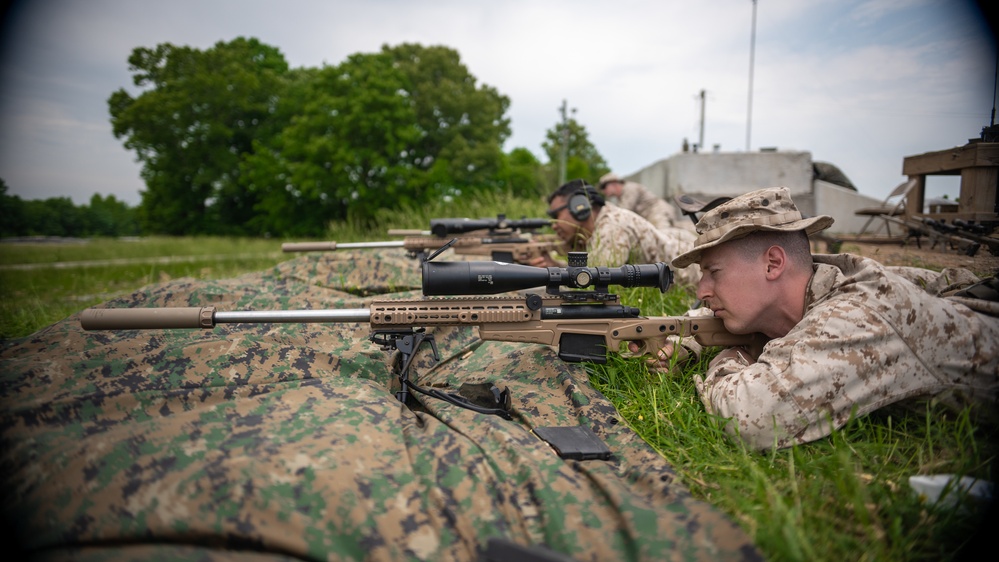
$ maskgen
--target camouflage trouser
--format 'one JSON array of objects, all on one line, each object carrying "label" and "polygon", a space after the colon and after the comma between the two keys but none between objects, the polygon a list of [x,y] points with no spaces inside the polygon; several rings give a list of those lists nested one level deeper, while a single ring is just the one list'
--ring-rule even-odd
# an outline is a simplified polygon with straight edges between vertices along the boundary
[{"label": "camouflage trouser", "polygon": [[[411,371],[418,384],[455,393],[463,384],[488,383],[511,390],[513,420],[485,415],[417,394],[407,407],[395,398],[394,357],[369,341],[367,324],[227,324],[210,331],[182,330],[83,332],[73,317],[3,347],[0,385],[3,513],[24,549],[42,559],[148,559],[152,558],[362,560],[476,560],[490,537],[503,537],[524,545],[545,545],[579,560],[755,558],[757,554],[744,533],[722,514],[689,496],[667,464],[619,420],[613,405],[588,385],[585,369],[559,361],[553,349],[536,345],[480,341],[469,327],[434,330],[441,361],[421,350]],[[219,310],[364,307],[366,299],[328,288],[349,275],[354,263],[313,256],[296,259],[270,271],[223,282],[180,280],[153,286],[107,304],[112,307],[216,305]],[[614,454],[610,460],[563,460],[531,431],[538,426],[590,427]]]}]

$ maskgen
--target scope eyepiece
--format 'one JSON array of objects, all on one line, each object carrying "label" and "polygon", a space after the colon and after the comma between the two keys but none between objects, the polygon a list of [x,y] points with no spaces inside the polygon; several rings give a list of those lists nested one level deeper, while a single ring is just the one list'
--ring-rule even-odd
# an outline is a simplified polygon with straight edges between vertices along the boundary
[{"label": "scope eyepiece", "polygon": [[672,283],[673,275],[666,263],[634,265],[627,264],[618,268],[577,266],[540,268],[526,265],[490,261],[444,262],[425,261],[422,265],[422,280],[423,294],[427,296],[472,295],[489,295],[543,286],[547,286],[550,292],[562,287],[585,289],[592,287],[605,291],[608,285],[619,285],[625,287],[656,287],[664,293]]}]

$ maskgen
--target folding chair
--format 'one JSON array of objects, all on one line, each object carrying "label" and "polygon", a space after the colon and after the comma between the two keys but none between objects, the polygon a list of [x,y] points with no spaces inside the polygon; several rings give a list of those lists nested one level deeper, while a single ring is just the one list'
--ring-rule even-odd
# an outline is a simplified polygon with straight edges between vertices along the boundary
[{"label": "folding chair", "polygon": [[[885,199],[880,207],[862,208],[854,211],[854,215],[869,217],[857,237],[863,236],[874,220],[880,218],[886,230],[888,238],[892,238],[891,225],[893,221],[885,220],[885,217],[895,217],[905,214],[907,205],[907,199],[909,194],[918,183],[918,178],[912,178],[896,186]],[[876,229],[869,234],[875,234],[880,229]],[[890,201],[897,198],[894,204]],[[905,237],[904,233],[900,236]]]}]

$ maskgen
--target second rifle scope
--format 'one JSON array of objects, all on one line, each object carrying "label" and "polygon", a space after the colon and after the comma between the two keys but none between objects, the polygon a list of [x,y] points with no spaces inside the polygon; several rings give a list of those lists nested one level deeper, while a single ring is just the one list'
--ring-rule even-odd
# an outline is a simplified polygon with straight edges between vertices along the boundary
[{"label": "second rifle scope", "polygon": [[466,218],[436,219],[431,219],[431,233],[438,237],[444,237],[450,234],[466,233],[481,230],[513,229],[518,230],[535,230],[549,226],[552,222],[548,219],[527,218],[508,220],[504,215],[500,215],[495,219],[470,219]]}]

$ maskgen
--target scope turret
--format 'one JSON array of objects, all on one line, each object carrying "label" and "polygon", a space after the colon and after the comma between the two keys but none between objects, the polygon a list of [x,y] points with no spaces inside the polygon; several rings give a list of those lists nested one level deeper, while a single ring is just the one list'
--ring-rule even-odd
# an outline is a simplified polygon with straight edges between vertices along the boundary
[{"label": "scope turret", "polygon": [[425,261],[422,265],[422,284],[424,296],[470,295],[489,295],[537,287],[546,286],[548,293],[557,294],[560,287],[579,289],[591,288],[599,292],[606,292],[608,285],[619,285],[625,287],[656,287],[664,293],[672,283],[673,275],[666,263],[634,265],[628,264],[615,268],[578,266],[541,268],[532,266],[491,261],[447,262]]}]

